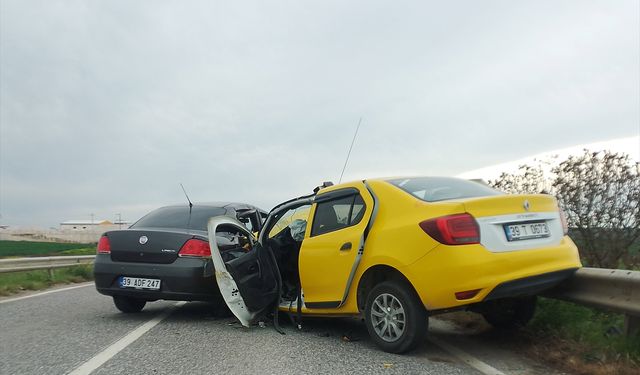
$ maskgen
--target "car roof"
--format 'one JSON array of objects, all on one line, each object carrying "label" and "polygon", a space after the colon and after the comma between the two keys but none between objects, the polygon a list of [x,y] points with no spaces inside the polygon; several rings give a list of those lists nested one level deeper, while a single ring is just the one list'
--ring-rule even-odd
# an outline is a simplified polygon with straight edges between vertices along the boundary
[{"label": "car roof", "polygon": [[323,188],[316,193],[318,194],[322,194],[326,193],[343,188],[356,182],[369,181],[380,181],[390,183],[391,180],[411,179],[424,178],[428,178],[439,179],[444,178],[448,179],[463,180],[471,181],[487,186],[489,186],[487,182],[481,179],[468,179],[452,176],[424,175],[412,175],[408,176],[396,176],[376,177],[356,180],[348,181],[333,185]]},{"label": "car roof", "polygon": [[388,177],[377,177],[347,181],[336,184],[331,185],[323,188],[318,191],[318,194],[331,191],[340,189],[346,185],[350,185],[357,182],[368,181],[387,181],[392,179],[405,178],[429,177],[434,177],[432,176],[390,176]]},{"label": "car roof", "polygon": [[[323,190],[328,189],[332,190],[336,187],[351,184],[355,182],[370,181],[383,181],[388,182],[389,180],[402,179],[428,178],[448,178],[460,180],[470,180],[468,179],[452,176],[428,175],[400,175],[398,176],[388,176],[376,177],[361,179],[353,180],[340,183],[321,189]],[[479,182],[483,180],[477,179],[470,179],[473,181]]]}]

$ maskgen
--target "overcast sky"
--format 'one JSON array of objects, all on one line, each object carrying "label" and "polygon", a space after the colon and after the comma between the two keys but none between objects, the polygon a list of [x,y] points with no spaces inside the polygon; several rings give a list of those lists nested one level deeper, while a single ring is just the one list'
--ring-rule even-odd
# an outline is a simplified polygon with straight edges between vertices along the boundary
[{"label": "overcast sky", "polygon": [[311,1],[66,1],[0,0],[0,224],[54,226],[64,220],[97,218],[135,220],[152,208],[185,201],[178,183],[183,183],[194,201],[232,200],[249,202],[269,210],[274,204],[309,192],[322,181],[338,179],[359,117],[363,118],[344,180],[404,174],[452,175],[559,148],[640,134],[640,4],[637,0],[577,1]]}]

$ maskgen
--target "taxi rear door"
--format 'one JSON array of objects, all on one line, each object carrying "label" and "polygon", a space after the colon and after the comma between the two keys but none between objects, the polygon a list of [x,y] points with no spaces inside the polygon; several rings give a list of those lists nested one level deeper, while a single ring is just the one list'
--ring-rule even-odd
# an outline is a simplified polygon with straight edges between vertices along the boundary
[{"label": "taxi rear door", "polygon": [[310,216],[311,224],[307,226],[307,231],[300,251],[299,264],[300,279],[304,293],[304,303],[307,308],[336,308],[344,304],[363,253],[367,229],[374,210],[374,199],[364,182],[357,182],[340,188],[326,192],[320,191],[314,200]]}]

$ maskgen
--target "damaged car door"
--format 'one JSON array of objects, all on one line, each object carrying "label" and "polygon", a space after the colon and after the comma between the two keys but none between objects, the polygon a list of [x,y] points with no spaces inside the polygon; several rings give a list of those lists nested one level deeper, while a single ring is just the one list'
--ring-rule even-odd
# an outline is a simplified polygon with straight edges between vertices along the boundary
[{"label": "damaged car door", "polygon": [[[248,327],[256,317],[279,301],[280,279],[278,267],[270,251],[256,242],[252,234],[238,221],[228,217],[212,217],[208,223],[208,234],[216,280],[223,298],[231,311],[244,326]],[[229,239],[228,244],[221,245],[216,237],[225,237]]]}]

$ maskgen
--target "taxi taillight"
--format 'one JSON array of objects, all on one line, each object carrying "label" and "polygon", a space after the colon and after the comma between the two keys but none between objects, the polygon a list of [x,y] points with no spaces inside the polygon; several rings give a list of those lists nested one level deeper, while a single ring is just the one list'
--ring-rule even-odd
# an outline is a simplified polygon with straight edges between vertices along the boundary
[{"label": "taxi taillight", "polygon": [[100,254],[110,254],[111,250],[110,242],[107,236],[103,235],[99,240],[97,247],[97,253]]},{"label": "taxi taillight", "polygon": [[195,238],[189,240],[183,245],[178,254],[180,256],[203,257],[211,256],[211,250],[208,242],[203,240],[195,239]]},{"label": "taxi taillight", "polygon": [[423,221],[419,225],[426,233],[440,243],[450,245],[455,245],[476,244],[480,243],[480,232],[479,227],[475,219],[469,213],[461,214],[440,217]]},{"label": "taxi taillight", "polygon": [[569,230],[568,227],[568,223],[565,212],[564,211],[560,209],[560,217],[562,225],[564,235],[568,235]]}]

